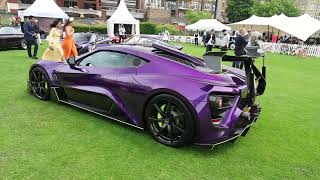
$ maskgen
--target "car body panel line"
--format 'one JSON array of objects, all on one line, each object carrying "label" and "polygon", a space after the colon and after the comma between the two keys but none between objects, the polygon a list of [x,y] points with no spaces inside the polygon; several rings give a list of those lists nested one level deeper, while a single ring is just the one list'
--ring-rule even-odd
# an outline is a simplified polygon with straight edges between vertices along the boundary
[{"label": "car body panel line", "polygon": [[58,102],[61,102],[66,104],[71,105],[78,108],[91,112],[104,117],[111,119],[115,121],[120,122],[127,125],[134,127],[138,129],[144,130],[144,128],[131,124],[115,118],[110,116],[105,115],[103,114],[89,109],[73,103],[71,103],[67,101],[61,100],[58,95],[56,91],[56,88],[58,87],[52,87],[52,89],[53,89],[58,100]]}]

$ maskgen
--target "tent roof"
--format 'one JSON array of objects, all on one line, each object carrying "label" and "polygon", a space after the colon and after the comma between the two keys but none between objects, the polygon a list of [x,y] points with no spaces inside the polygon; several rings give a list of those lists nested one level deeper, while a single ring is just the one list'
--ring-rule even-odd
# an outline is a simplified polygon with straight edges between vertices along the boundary
[{"label": "tent roof", "polygon": [[305,14],[298,17],[289,17],[288,16],[286,20],[280,19],[277,20],[279,21],[274,21],[271,25],[271,26],[289,34],[290,34],[304,41],[306,41],[309,37],[315,33],[320,30],[320,21],[316,19],[313,18],[307,14]]},{"label": "tent roof", "polygon": [[271,21],[271,19],[273,19],[279,16],[275,15],[271,17],[261,17],[254,15],[251,16],[251,17],[242,21],[240,21],[229,25],[270,25]]},{"label": "tent roof", "polygon": [[317,21],[319,20],[313,18],[307,14],[302,15],[298,17],[287,17],[286,15],[282,14],[280,15],[275,15],[271,17],[259,17],[254,15],[247,19],[242,21],[231,24],[229,25],[241,25],[262,26],[270,26],[277,29],[281,31],[292,35],[304,41],[306,41],[311,35],[320,30],[320,21]]},{"label": "tent roof", "polygon": [[217,31],[222,31],[223,29],[230,30],[232,29],[230,27],[223,24],[215,19],[201,19],[195,23],[187,26],[186,27],[187,30],[208,30],[215,29]]},{"label": "tent roof", "polygon": [[54,18],[60,18],[67,19],[68,17],[69,16],[65,13],[63,11],[54,1],[55,0],[36,0],[31,6],[22,12],[22,15],[25,16],[45,17]]},{"label": "tent roof", "polygon": [[139,24],[139,21],[134,18],[127,8],[127,7],[124,0],[121,0],[116,10],[112,15],[107,21],[109,23],[126,24]]}]

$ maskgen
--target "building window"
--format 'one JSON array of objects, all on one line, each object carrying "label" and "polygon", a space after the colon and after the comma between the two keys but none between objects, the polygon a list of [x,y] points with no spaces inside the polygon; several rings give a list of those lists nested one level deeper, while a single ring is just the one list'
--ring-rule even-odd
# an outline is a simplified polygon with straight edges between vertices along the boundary
[{"label": "building window", "polygon": [[73,7],[77,6],[77,1],[75,0],[65,0],[64,3],[64,7]]},{"label": "building window", "polygon": [[20,2],[24,4],[34,4],[32,3],[36,0],[21,0]]},{"label": "building window", "polygon": [[94,3],[84,3],[84,9],[91,9],[89,8],[96,10],[96,4]]}]

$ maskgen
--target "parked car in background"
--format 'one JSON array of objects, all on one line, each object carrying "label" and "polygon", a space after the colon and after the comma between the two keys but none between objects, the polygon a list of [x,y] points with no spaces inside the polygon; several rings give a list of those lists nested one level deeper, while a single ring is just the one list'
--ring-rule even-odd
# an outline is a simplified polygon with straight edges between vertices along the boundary
[{"label": "parked car in background", "polygon": [[[223,38],[223,33],[221,32],[216,32],[216,37],[215,46],[220,47],[221,47],[221,45]],[[229,49],[234,50],[235,48],[235,36],[230,36],[229,46],[228,44]]]},{"label": "parked car in background", "polygon": [[76,46],[77,47],[78,55],[81,55],[91,51],[94,49],[96,44],[98,40],[98,35],[94,33],[76,33],[74,34]]},{"label": "parked car in background", "polygon": [[138,45],[150,47],[155,43],[158,43],[172,47],[176,49],[181,50],[183,49],[183,46],[175,45],[171,45],[168,43],[163,41],[157,36],[140,35],[136,35],[131,37],[123,44],[134,45]]},{"label": "parked car in background", "polygon": [[0,49],[15,48],[27,49],[27,45],[25,40],[24,39],[24,35],[19,28],[11,27],[0,27]]}]

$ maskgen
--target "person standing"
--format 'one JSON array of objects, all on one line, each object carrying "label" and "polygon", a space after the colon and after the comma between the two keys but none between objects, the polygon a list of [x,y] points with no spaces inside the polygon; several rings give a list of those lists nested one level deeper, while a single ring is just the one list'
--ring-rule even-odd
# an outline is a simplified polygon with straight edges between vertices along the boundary
[{"label": "person standing", "polygon": [[205,40],[206,48],[206,52],[212,51],[212,49],[215,44],[215,31],[213,28],[210,32],[210,33],[207,34]]},{"label": "person standing", "polygon": [[34,23],[34,27],[36,31],[37,35],[37,42],[39,46],[41,43],[40,29],[38,21],[38,19],[35,19]]},{"label": "person standing", "polygon": [[119,38],[120,43],[122,43],[124,41],[125,29],[123,25],[124,24],[120,24],[118,28]]},{"label": "person standing", "polygon": [[64,52],[60,43],[61,36],[62,30],[62,22],[60,19],[56,19],[50,26],[51,28],[50,32],[48,36],[49,46],[45,51],[42,58],[43,60],[58,61],[63,61],[64,59]]},{"label": "person standing", "polygon": [[196,41],[194,41],[196,46],[198,46],[199,40],[198,42],[199,36],[199,32],[198,29],[194,35],[194,40]]},{"label": "person standing", "polygon": [[[246,36],[246,30],[244,29],[240,29],[238,34],[235,39],[235,54],[236,56],[240,56],[245,55],[245,50],[244,50],[248,43],[248,42],[245,36]],[[236,68],[242,69],[243,65],[244,64],[240,61],[236,61],[235,63],[234,61],[232,66]]]},{"label": "person standing", "polygon": [[224,29],[222,30],[223,36],[221,44],[221,51],[227,51],[229,46],[230,38],[230,34]]},{"label": "person standing", "polygon": [[[33,16],[29,16],[28,19],[28,21],[24,23],[23,27],[24,31],[24,39],[26,40],[27,44],[27,50],[29,58],[38,59],[37,55],[38,49],[38,44],[36,38],[37,40],[37,34],[34,25],[35,18]],[[34,52],[33,55],[31,51],[32,49],[32,44],[34,47]]]},{"label": "person standing", "polygon": [[162,39],[163,41],[168,43],[169,42],[170,34],[166,27],[165,27],[162,33]]},{"label": "person standing", "polygon": [[64,33],[65,31],[65,36],[64,40],[62,44],[62,46],[64,53],[64,58],[65,60],[71,57],[76,57],[78,54],[75,43],[74,34],[74,28],[72,27],[72,23],[74,19],[73,18],[69,18],[65,24],[63,28]]}]

